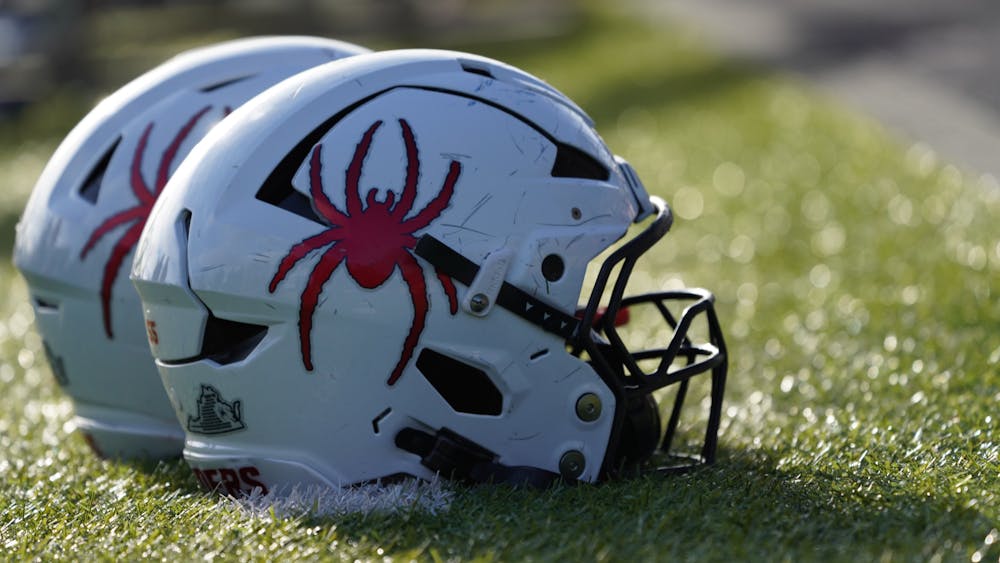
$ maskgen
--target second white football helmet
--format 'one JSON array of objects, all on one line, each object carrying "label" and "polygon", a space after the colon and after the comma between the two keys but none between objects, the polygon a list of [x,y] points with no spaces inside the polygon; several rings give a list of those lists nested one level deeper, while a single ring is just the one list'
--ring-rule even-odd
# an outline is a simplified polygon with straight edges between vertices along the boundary
[{"label": "second white football helmet", "polygon": [[105,457],[152,458],[180,455],[184,436],[168,403],[146,343],[146,334],[155,339],[155,330],[144,327],[138,298],[128,278],[133,251],[149,212],[172,172],[201,137],[234,109],[274,83],[308,68],[367,50],[339,41],[305,37],[277,37],[238,40],[183,53],[131,82],[98,104],[65,138],[40,176],[17,228],[14,262],[27,281],[37,324],[53,374],[75,404],[75,423],[95,452]]}]

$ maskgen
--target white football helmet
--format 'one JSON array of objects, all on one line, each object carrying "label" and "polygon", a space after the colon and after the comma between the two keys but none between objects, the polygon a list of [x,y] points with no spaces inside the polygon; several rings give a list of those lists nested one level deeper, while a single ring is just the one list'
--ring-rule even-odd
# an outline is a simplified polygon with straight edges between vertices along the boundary
[{"label": "white football helmet", "polygon": [[276,37],[238,40],[183,53],[134,80],[98,104],[67,136],[46,166],[35,187],[17,228],[14,261],[28,283],[36,320],[53,374],[75,403],[75,424],[96,453],[104,457],[155,458],[180,455],[184,435],[174,416],[148,349],[139,300],[128,278],[134,248],[152,205],[173,171],[200,138],[233,109],[275,83],[305,69],[367,50],[347,43],[311,37]]},{"label": "white football helmet", "polygon": [[[634,261],[668,231],[673,217],[663,201],[648,196],[630,166],[611,154],[582,110],[547,84],[510,66],[464,53],[410,50],[372,54],[325,65],[288,79],[246,105],[210,133],[177,171],[142,235],[132,273],[148,324],[159,337],[150,341],[168,393],[188,436],[183,454],[204,486],[234,493],[309,485],[342,486],[403,475],[427,478],[439,473],[467,481],[546,484],[558,478],[593,481],[652,454],[662,433],[653,390],[677,382],[681,401],[691,375],[711,372],[711,410],[699,463],[713,460],[726,370],[724,345],[708,291],[688,290],[622,299]],[[622,321],[626,307],[654,312],[653,348],[631,353],[610,318]],[[643,231],[613,252],[603,265],[593,288],[580,294],[588,263],[648,216]],[[692,322],[704,327],[702,342],[687,336]],[[667,428],[666,449],[677,427],[676,409]],[[680,315],[668,311],[674,301],[688,305]]]}]

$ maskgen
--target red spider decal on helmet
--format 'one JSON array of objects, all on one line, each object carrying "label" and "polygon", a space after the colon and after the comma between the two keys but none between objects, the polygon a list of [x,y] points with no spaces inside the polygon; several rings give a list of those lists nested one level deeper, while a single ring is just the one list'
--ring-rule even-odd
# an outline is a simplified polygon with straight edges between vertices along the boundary
[{"label": "red spider decal on helmet", "polygon": [[[324,193],[321,176],[321,144],[317,144],[312,151],[309,166],[310,190],[315,210],[331,224],[327,229],[296,244],[282,260],[268,287],[272,294],[295,265],[313,251],[326,247],[310,274],[302,294],[299,315],[299,333],[302,358],[305,369],[312,372],[311,343],[312,320],[323,286],[342,262],[346,264],[348,274],[361,288],[374,289],[383,285],[398,267],[409,290],[414,310],[414,316],[403,346],[401,355],[388,380],[389,385],[395,384],[412,355],[424,326],[428,308],[427,288],[423,269],[412,253],[417,241],[413,233],[428,226],[448,206],[461,171],[461,163],[452,160],[440,191],[427,205],[414,216],[407,218],[416,198],[420,164],[417,146],[411,128],[405,119],[399,119],[407,160],[405,185],[397,203],[395,191],[388,191],[382,201],[376,201],[377,188],[369,190],[363,207],[359,185],[362,168],[376,130],[382,125],[381,119],[371,125],[358,143],[345,175],[345,195],[346,211],[339,210]],[[436,273],[449,301],[451,315],[457,312],[456,289],[449,277]]]},{"label": "red spider decal on helmet", "polygon": [[[153,122],[147,125],[140,139],[132,161],[130,173],[130,183],[132,191],[138,200],[136,205],[113,215],[100,224],[92,233],[80,253],[80,260],[85,259],[88,254],[103,237],[118,227],[131,223],[115,244],[105,265],[100,292],[104,327],[108,338],[113,338],[110,311],[112,289],[125,258],[134,248],[139,238],[153,205],[167,182],[173,162],[181,145],[201,117],[210,110],[212,106],[206,106],[192,116],[176,135],[162,155],[157,172],[154,189],[150,189],[143,178],[141,169],[147,142],[153,127]],[[226,115],[231,110],[226,108]]]}]

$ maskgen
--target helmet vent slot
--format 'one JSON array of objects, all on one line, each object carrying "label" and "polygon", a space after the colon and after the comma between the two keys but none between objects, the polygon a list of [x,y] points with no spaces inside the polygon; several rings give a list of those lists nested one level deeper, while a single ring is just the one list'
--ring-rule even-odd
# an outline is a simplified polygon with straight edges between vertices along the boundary
[{"label": "helmet vent slot", "polygon": [[59,306],[56,302],[47,300],[37,296],[33,296],[33,300],[36,307],[40,312],[51,312],[58,311]]},{"label": "helmet vent slot", "polygon": [[375,434],[380,434],[381,431],[380,426],[381,421],[385,419],[391,412],[392,409],[388,407],[381,412],[372,420],[372,424],[373,430]]},{"label": "helmet vent slot", "polygon": [[610,171],[589,154],[573,146],[562,143],[557,143],[557,151],[551,174],[554,177],[579,178],[607,181],[610,177]]},{"label": "helmet vent slot", "polygon": [[470,414],[498,416],[502,413],[503,398],[501,393],[483,370],[432,350],[425,348],[418,357],[416,367],[438,393],[456,412]]},{"label": "helmet vent slot", "polygon": [[298,142],[282,159],[271,172],[256,194],[256,199],[277,207],[324,226],[328,224],[313,210],[311,198],[295,190],[292,184],[292,180],[301,164],[307,159],[310,151],[323,136],[348,114],[382,93],[378,92],[346,107],[326,120]]},{"label": "helmet vent slot", "polygon": [[267,326],[245,323],[219,318],[210,314],[206,322],[203,342],[200,357],[212,360],[221,365],[226,365],[244,360],[259,344],[267,333]]},{"label": "helmet vent slot", "polygon": [[228,79],[202,87],[199,91],[203,93],[207,93],[224,88],[231,85],[248,79],[255,75],[247,75]]},{"label": "helmet vent slot", "polygon": [[476,66],[475,67],[476,63],[469,61],[462,61],[461,64],[462,69],[466,72],[483,76],[491,79],[495,79],[495,78],[488,68],[480,66]]},{"label": "helmet vent slot", "polygon": [[80,196],[85,200],[92,204],[96,204],[106,170],[114,153],[121,141],[121,137],[118,137],[93,168],[87,176],[79,191]]},{"label": "helmet vent slot", "polygon": [[286,192],[281,200],[276,202],[275,205],[280,208],[322,225],[327,224],[318,216],[313,208],[309,197],[293,189]]}]

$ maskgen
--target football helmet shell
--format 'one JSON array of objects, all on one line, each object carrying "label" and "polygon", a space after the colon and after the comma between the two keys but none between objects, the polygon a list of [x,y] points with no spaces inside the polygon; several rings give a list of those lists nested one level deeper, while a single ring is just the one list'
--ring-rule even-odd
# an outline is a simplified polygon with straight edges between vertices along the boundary
[{"label": "football helmet shell", "polygon": [[173,171],[200,138],[231,111],[272,84],[308,68],[367,50],[341,41],[307,37],[270,37],[236,40],[185,52],[130,82],[98,104],[64,139],[42,172],[17,227],[14,262],[27,281],[36,319],[53,374],[74,402],[76,425],[96,452],[104,457],[155,458],[180,455],[184,437],[164,392],[149,351],[146,334],[156,338],[153,327],[144,327],[139,299],[128,278],[134,247],[152,205]]},{"label": "football helmet shell", "polygon": [[[239,109],[208,135],[178,170],[143,231],[132,274],[148,322],[160,335],[151,346],[170,398],[187,432],[184,456],[205,485],[244,490],[314,484],[341,486],[402,475],[429,477],[438,472],[468,480],[544,484],[558,477],[594,482],[624,461],[616,446],[643,415],[646,433],[661,434],[650,390],[713,369],[720,408],[726,358],[708,294],[695,292],[696,305],[674,324],[691,323],[691,316],[711,316],[712,342],[696,345],[683,334],[670,338],[672,356],[659,373],[623,375],[622,341],[597,310],[610,270],[580,319],[575,315],[588,263],[623,236],[633,223],[653,214],[649,227],[616,254],[628,266],[670,227],[669,208],[648,196],[628,164],[612,155],[583,111],[549,85],[513,67],[481,57],[445,51],[407,50],[368,55],[325,65],[286,80]],[[627,274],[610,291],[619,294],[608,313],[617,315]],[[668,372],[675,356],[692,364]]]}]

